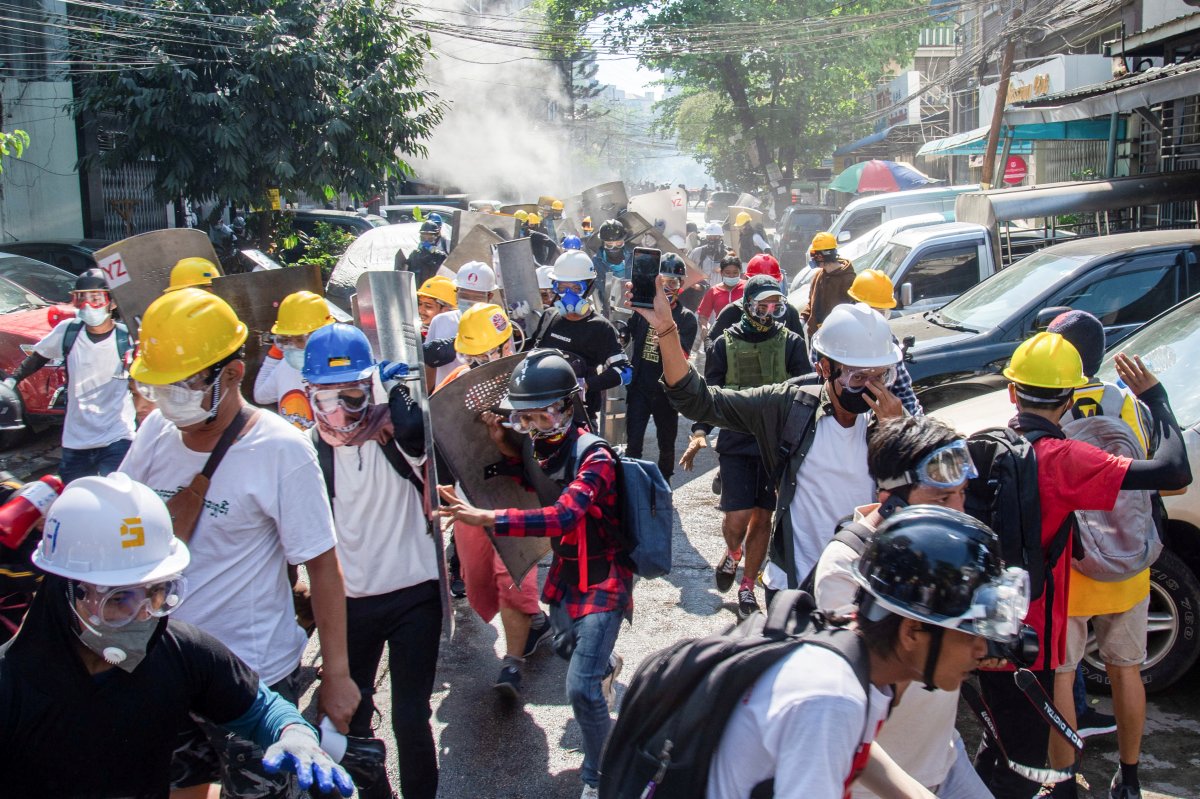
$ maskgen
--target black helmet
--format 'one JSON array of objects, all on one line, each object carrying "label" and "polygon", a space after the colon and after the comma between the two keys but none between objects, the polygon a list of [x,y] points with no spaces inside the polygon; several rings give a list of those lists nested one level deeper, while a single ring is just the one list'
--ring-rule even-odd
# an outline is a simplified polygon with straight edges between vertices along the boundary
[{"label": "black helmet", "polygon": [[420,228],[419,232],[423,234],[428,233],[440,234],[441,228],[441,224],[432,220],[428,220],[423,222]]},{"label": "black helmet", "polygon": [[108,285],[103,271],[97,268],[92,268],[84,271],[75,280],[73,291],[76,292],[101,290],[108,291]]},{"label": "black helmet", "polygon": [[575,372],[562,353],[555,349],[538,349],[529,353],[510,375],[508,394],[499,407],[504,410],[517,410],[545,408],[578,392],[579,388]]},{"label": "black helmet", "polygon": [[677,254],[668,252],[661,255],[659,272],[662,274],[683,279],[686,275],[686,265],[682,258]]},{"label": "black helmet", "polygon": [[612,241],[625,240],[627,237],[627,233],[623,224],[619,221],[615,219],[609,219],[600,226],[598,233],[601,241]]}]

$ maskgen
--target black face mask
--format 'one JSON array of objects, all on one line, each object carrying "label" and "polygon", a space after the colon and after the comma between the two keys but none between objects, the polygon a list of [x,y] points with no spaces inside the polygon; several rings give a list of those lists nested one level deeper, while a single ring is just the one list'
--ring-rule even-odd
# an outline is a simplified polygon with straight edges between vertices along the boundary
[{"label": "black face mask", "polygon": [[840,367],[832,371],[830,379],[834,385],[838,403],[845,411],[857,415],[861,415],[870,411],[871,407],[867,402],[868,395],[873,401],[876,397],[867,388],[860,392],[854,392],[846,389],[836,381],[841,373]]}]

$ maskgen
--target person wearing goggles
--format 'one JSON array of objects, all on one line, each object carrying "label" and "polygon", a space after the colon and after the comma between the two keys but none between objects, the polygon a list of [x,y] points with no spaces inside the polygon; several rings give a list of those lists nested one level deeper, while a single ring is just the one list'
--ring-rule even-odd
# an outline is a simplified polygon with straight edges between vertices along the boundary
[{"label": "person wearing goggles", "polygon": [[[418,246],[410,252],[403,262],[397,264],[397,268],[402,268],[413,272],[418,285],[422,285],[431,278],[437,275],[439,268],[447,257],[448,243],[442,235],[442,223],[431,218],[423,222],[419,230],[419,239]],[[396,261],[401,262],[402,254],[398,251]]]},{"label": "person wearing goggles", "polygon": [[59,322],[32,350],[12,373],[3,379],[3,384],[12,394],[5,399],[18,406],[18,384],[46,366],[61,361],[66,371],[65,414],[62,435],[62,454],[59,473],[65,483],[82,476],[108,474],[119,466],[130,446],[135,426],[134,399],[129,390],[126,358],[132,348],[129,331],[124,324],[113,320],[112,313],[115,308],[102,270],[90,268],[77,278],[71,295],[76,317]]},{"label": "person wearing goggles", "polygon": [[[250,739],[254,746],[243,750],[243,758],[261,759],[261,767],[316,793],[350,795],[355,787],[348,773],[320,748],[318,735],[298,711],[216,638],[179,619],[175,613],[187,605],[187,581],[182,575],[192,563],[187,545],[173,534],[171,518],[162,499],[148,487],[118,473],[104,477],[88,476],[71,482],[48,509],[43,537],[32,558],[45,575],[22,627],[0,654],[0,763],[6,773],[6,791],[25,796],[166,796],[172,786],[173,754],[180,742],[174,731],[191,723],[192,714],[206,718],[218,729]],[[31,713],[24,698],[39,696],[37,711]]]},{"label": "person wearing goggles", "polygon": [[254,401],[262,405],[275,405],[280,415],[301,430],[309,430],[314,422],[312,408],[306,397],[300,371],[304,361],[304,349],[310,333],[334,321],[324,298],[312,292],[302,291],[286,296],[280,304],[276,321],[270,330],[271,346],[256,377],[253,392]]},{"label": "person wearing goggles", "polygon": [[599,286],[600,297],[605,313],[609,314],[609,275],[618,280],[623,280],[626,273],[626,265],[632,262],[632,248],[627,241],[628,234],[624,224],[614,218],[602,223],[597,232],[602,245],[594,258],[594,269]]}]

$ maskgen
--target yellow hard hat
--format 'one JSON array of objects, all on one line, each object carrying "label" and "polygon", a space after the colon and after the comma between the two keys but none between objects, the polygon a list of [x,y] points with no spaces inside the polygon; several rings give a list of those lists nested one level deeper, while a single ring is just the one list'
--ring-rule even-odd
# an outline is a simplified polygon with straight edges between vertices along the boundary
[{"label": "yellow hard hat", "polygon": [[512,215],[517,219],[522,221],[526,221],[528,216],[528,212],[523,209],[519,209]]},{"label": "yellow hard hat", "polygon": [[581,229],[586,232],[590,232],[593,228],[592,221],[590,216],[585,216],[582,220],[581,225]]},{"label": "yellow hard hat", "polygon": [[508,341],[513,333],[511,323],[501,307],[493,304],[476,303],[462,314],[455,340],[455,349],[458,353],[471,356],[484,354]]},{"label": "yellow hard hat", "polygon": [[752,217],[748,212],[742,211],[736,216],[734,225],[738,227],[742,226],[748,223],[752,222]]},{"label": "yellow hard hat", "polygon": [[457,299],[457,289],[453,281],[448,277],[441,275],[435,275],[425,281],[417,291],[418,296],[424,296],[429,297],[447,306],[455,306]]},{"label": "yellow hard hat", "polygon": [[178,260],[170,273],[169,287],[164,292],[170,292],[189,287],[211,286],[214,277],[220,275],[217,267],[210,261],[201,257],[190,257]]},{"label": "yellow hard hat", "polygon": [[1089,384],[1084,374],[1081,358],[1076,348],[1060,334],[1043,331],[1022,343],[1015,351],[1009,364],[1003,373],[1005,377],[1016,383],[1033,387],[1060,389],[1078,388]]},{"label": "yellow hard hat", "polygon": [[195,288],[186,288],[163,294],[148,307],[143,317],[140,332],[140,351],[130,367],[130,376],[139,382],[156,385],[170,384],[197,374],[237,352],[247,339],[248,330],[225,301],[208,292]]},{"label": "yellow hard hat", "polygon": [[810,247],[810,252],[833,250],[837,250],[837,239],[832,233],[826,232],[820,232],[815,235]]},{"label": "yellow hard hat", "polygon": [[538,214],[534,212],[527,215],[527,220],[528,224],[532,225],[536,225],[542,223],[542,217]]},{"label": "yellow hard hat", "polygon": [[874,309],[893,309],[897,304],[894,294],[894,285],[888,276],[882,271],[873,269],[867,269],[856,276],[848,293],[850,297],[857,301],[865,303]]},{"label": "yellow hard hat", "polygon": [[301,291],[288,295],[280,304],[276,321],[270,332],[275,335],[288,336],[297,336],[306,335],[321,327],[334,321],[325,300],[318,294],[308,291]]},{"label": "yellow hard hat", "polygon": [[557,211],[562,211],[564,208],[564,203],[560,200],[554,200],[551,204],[551,209]]}]

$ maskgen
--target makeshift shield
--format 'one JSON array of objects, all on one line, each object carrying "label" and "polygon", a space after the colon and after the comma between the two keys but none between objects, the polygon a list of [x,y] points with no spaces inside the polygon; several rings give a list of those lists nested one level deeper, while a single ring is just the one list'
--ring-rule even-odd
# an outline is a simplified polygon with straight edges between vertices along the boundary
[{"label": "makeshift shield", "polygon": [[680,290],[685,290],[705,280],[705,275],[683,250],[673,243],[660,231],[639,214],[632,212],[627,212],[621,215],[620,220],[625,226],[628,232],[627,242],[631,242],[635,246],[646,246],[658,249],[664,254],[673,253],[680,257],[687,268],[687,275]]},{"label": "makeshift shield", "polygon": [[597,231],[602,223],[609,219],[615,219],[628,208],[629,202],[628,196],[623,182],[615,181],[595,186],[584,191],[581,196],[582,215],[591,217],[594,227]]},{"label": "makeshift shield", "polygon": [[220,276],[213,280],[212,293],[226,301],[250,331],[246,342],[245,373],[242,383],[242,394],[252,403],[253,388],[258,371],[270,346],[265,340],[277,317],[279,305],[285,297],[300,290],[323,294],[320,271],[318,264]]},{"label": "makeshift shield", "polygon": [[409,374],[402,379],[410,397],[422,411],[426,457],[422,467],[422,476],[425,488],[422,499],[428,534],[433,540],[436,552],[443,614],[443,634],[449,640],[453,631],[453,616],[440,519],[437,512],[439,504],[432,427],[417,303],[415,276],[407,271],[369,271],[359,276],[354,302],[356,324],[364,332],[378,360],[409,364]]},{"label": "makeshift shield", "polygon": [[744,212],[750,215],[753,225],[757,227],[762,225],[763,219],[763,212],[753,207],[745,206],[730,206],[728,210],[728,219],[730,227],[731,248],[736,252],[741,252],[741,236],[742,228],[732,224],[739,214]]},{"label": "makeshift shield", "polygon": [[496,244],[494,248],[494,265],[509,317],[520,322],[524,330],[532,330],[536,328],[542,306],[536,272],[537,264],[534,258],[530,238],[520,238]]},{"label": "makeshift shield", "polygon": [[393,271],[396,267],[396,257],[398,253],[407,254],[418,247],[420,242],[419,233],[420,223],[413,222],[387,225],[371,229],[355,239],[339,259],[332,272],[325,291],[329,299],[345,311],[351,308],[350,298],[355,293],[359,277],[367,271]]},{"label": "makeshift shield", "polygon": [[[497,411],[500,401],[507,395],[509,376],[525,355],[518,354],[485,364],[466,372],[437,390],[430,398],[430,412],[434,420],[437,446],[465,498],[474,506],[489,509],[531,509],[541,505],[535,493],[526,490],[518,480],[498,472],[494,467],[503,460],[479,415],[484,411]],[[492,537],[495,547],[515,583],[519,584],[524,577],[550,549],[548,539],[539,537]]]},{"label": "makeshift shield", "polygon": [[511,216],[518,211],[524,211],[527,213],[538,213],[538,207],[537,203],[522,203],[518,204],[509,204],[501,206],[499,210],[503,214]]},{"label": "makeshift shield", "polygon": [[[686,242],[687,204],[687,195],[682,189],[676,188],[642,194],[631,198],[629,202],[629,211],[635,213],[650,222],[673,242]],[[658,228],[661,221],[662,227]]]},{"label": "makeshift shield", "polygon": [[453,278],[461,267],[472,260],[492,264],[494,246],[505,240],[488,228],[480,225],[476,225],[460,239],[438,269],[438,274]]},{"label": "makeshift shield", "polygon": [[451,256],[469,232],[477,226],[482,227],[496,234],[502,240],[517,239],[520,225],[514,217],[491,213],[459,210],[455,212],[453,219],[452,237],[449,251]]},{"label": "makeshift shield", "polygon": [[131,330],[138,330],[147,307],[168,288],[171,269],[179,260],[189,257],[203,257],[214,264],[219,275],[222,271],[219,260],[207,234],[199,230],[188,228],[174,228],[148,232],[119,241],[98,250],[93,254],[97,264],[104,273],[112,296],[121,314]]}]

